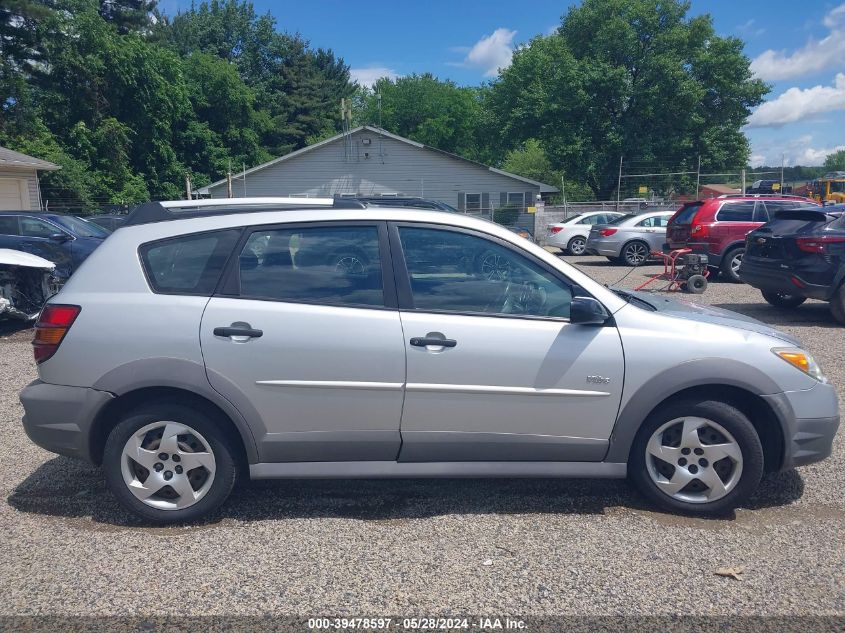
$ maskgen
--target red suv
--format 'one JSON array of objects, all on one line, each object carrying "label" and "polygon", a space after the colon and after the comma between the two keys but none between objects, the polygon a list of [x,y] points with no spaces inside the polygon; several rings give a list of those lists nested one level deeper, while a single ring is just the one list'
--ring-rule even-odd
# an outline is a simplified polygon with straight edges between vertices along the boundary
[{"label": "red suv", "polygon": [[738,194],[686,203],[669,220],[667,231],[667,249],[690,248],[695,252],[708,255],[709,267],[718,268],[730,281],[739,282],[738,269],[745,250],[745,238],[747,233],[767,222],[779,211],[784,209],[817,208],[820,204],[799,196],[777,195],[744,195]]}]

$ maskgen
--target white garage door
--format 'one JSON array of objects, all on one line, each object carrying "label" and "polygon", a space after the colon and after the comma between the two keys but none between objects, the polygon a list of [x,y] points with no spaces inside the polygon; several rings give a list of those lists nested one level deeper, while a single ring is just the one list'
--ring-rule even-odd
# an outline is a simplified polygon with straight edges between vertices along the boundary
[{"label": "white garage door", "polygon": [[30,203],[26,179],[0,177],[0,210],[26,210],[30,209]]}]

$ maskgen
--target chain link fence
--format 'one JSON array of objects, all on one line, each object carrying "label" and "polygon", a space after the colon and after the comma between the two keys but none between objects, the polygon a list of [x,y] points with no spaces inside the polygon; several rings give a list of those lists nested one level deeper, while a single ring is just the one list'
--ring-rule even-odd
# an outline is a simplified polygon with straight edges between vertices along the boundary
[{"label": "chain link fence", "polygon": [[682,204],[677,201],[620,202],[612,201],[586,202],[568,203],[564,206],[547,206],[537,214],[533,214],[533,234],[537,243],[544,246],[549,226],[566,220],[580,214],[591,212],[613,212],[617,211],[629,214],[637,214],[661,211],[676,211]]}]

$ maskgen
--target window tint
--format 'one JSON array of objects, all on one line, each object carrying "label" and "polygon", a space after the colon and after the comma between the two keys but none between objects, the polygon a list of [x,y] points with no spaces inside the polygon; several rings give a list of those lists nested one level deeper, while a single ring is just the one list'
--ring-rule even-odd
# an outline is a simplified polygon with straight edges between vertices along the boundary
[{"label": "window tint", "polygon": [[723,221],[748,222],[753,221],[753,215],[756,201],[737,201],[724,203],[717,214],[716,221]]},{"label": "window tint", "polygon": [[399,232],[410,278],[411,288],[415,308],[421,310],[536,316],[568,317],[572,295],[570,287],[523,256],[492,241],[469,234],[437,229],[402,227]]},{"label": "window tint", "polygon": [[36,218],[24,217],[20,217],[20,235],[28,237],[49,238],[52,234],[62,233],[63,231],[49,223]]},{"label": "window tint", "polygon": [[666,227],[668,223],[668,217],[664,216],[652,216],[641,221],[636,224],[638,226],[650,228],[661,227]]},{"label": "window tint", "polygon": [[579,221],[578,224],[587,224],[591,225],[600,224],[604,224],[606,221],[606,216],[603,214],[598,214],[596,215],[588,216]]},{"label": "window tint", "polygon": [[65,228],[69,230],[75,235],[79,237],[105,238],[109,236],[109,232],[91,221],[82,219],[72,216],[56,217],[56,222]]},{"label": "window tint", "polygon": [[692,223],[697,212],[701,207],[703,203],[694,203],[683,207],[675,216],[674,224],[679,225],[687,225]]},{"label": "window tint", "polygon": [[254,232],[245,245],[239,260],[240,296],[299,302],[372,306],[384,306],[384,300],[377,227],[324,227],[270,230]]},{"label": "window tint", "polygon": [[607,223],[609,224],[618,225],[629,220],[635,216],[628,214],[624,214],[613,218]]},{"label": "window tint", "polygon": [[224,266],[240,234],[240,230],[225,230],[215,232],[189,235],[150,243],[142,245],[140,251],[143,264],[150,283],[155,291],[164,293],[198,295],[209,295],[214,291]]},{"label": "window tint", "polygon": [[19,235],[18,224],[18,220],[17,216],[4,216],[0,215],[0,235]]}]

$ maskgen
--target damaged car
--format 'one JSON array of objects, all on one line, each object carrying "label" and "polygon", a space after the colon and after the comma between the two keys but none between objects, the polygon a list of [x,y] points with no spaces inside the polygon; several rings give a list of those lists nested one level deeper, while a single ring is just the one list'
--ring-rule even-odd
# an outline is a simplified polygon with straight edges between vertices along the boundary
[{"label": "damaged car", "polygon": [[0,248],[0,319],[14,319],[26,321],[35,320],[46,301],[59,290],[60,282],[54,275],[56,267],[54,263],[38,256],[15,250]]}]

